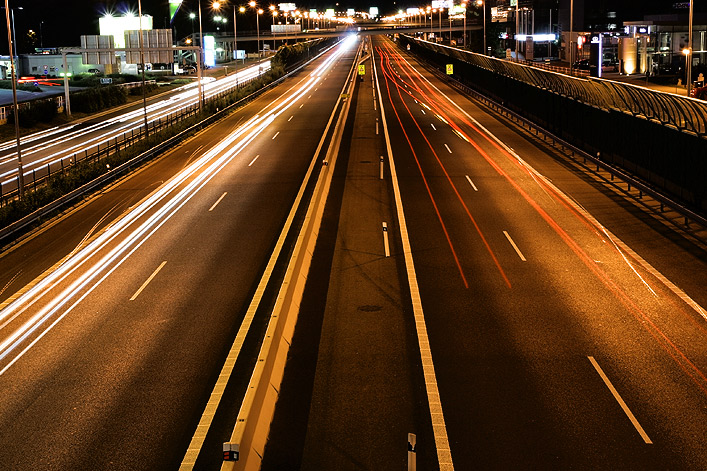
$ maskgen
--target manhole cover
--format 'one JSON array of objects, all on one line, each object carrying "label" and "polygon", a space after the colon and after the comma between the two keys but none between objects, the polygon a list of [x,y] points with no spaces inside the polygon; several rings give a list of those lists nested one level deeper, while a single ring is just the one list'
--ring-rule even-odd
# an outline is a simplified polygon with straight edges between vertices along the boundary
[{"label": "manhole cover", "polygon": [[366,312],[374,312],[382,310],[382,306],[374,305],[364,305],[358,307],[358,310]]}]

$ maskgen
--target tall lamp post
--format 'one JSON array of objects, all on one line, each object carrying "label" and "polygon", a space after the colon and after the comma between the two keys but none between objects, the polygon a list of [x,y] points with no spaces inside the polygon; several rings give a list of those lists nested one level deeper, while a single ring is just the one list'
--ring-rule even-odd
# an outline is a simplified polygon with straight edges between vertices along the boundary
[{"label": "tall lamp post", "polygon": [[[16,83],[16,75],[13,46],[13,40],[10,21],[10,10],[8,4],[9,0],[5,0],[6,21],[7,25],[9,51],[11,66],[11,73],[13,97],[13,106],[15,126],[18,166],[18,194],[21,201],[24,197],[24,179],[22,162],[20,144],[19,122]],[[13,14],[13,21],[14,19],[14,12]]]},{"label": "tall lamp post", "polygon": [[573,18],[574,20],[573,12],[574,0],[570,0],[570,17],[569,24],[570,22],[569,45],[569,60],[570,68],[574,64],[573,57],[574,57],[573,34]]},{"label": "tall lamp post", "polygon": [[439,26],[440,38],[442,38],[442,42],[443,42],[442,25],[442,9],[440,6],[439,11]]},{"label": "tall lamp post", "polygon": [[197,59],[197,72],[198,92],[200,99],[200,108],[203,108],[204,96],[202,85],[202,64],[204,56],[203,34],[202,21],[201,4],[201,0],[197,0],[198,2],[198,9],[199,29],[200,33],[199,44],[199,53]]},{"label": "tall lamp post", "polygon": [[429,6],[426,8],[426,12],[429,16],[430,14],[430,36],[432,36],[433,32],[433,28],[432,11],[430,7]]},{"label": "tall lamp post", "polygon": [[257,4],[254,0],[250,0],[249,4],[251,8],[256,8],[256,20],[257,36],[257,50],[259,58],[260,56],[260,51],[259,32],[260,34],[259,27],[259,15],[262,14],[263,10],[261,9],[257,9]]},{"label": "tall lamp post", "polygon": [[146,138],[148,135],[148,122],[146,108],[146,101],[145,78],[145,71],[144,48],[144,42],[142,24],[142,19],[141,0],[138,0],[139,29],[139,37],[140,59],[142,70],[142,75],[141,73],[142,81],[143,111],[144,120],[145,134]]},{"label": "tall lamp post", "polygon": [[687,85],[686,86],[687,96],[689,97],[691,92],[692,82],[692,72],[693,50],[693,0],[690,0],[689,7],[689,14],[688,37],[688,44],[686,56],[686,81]]},{"label": "tall lamp post", "polygon": [[276,43],[274,29],[275,22],[276,18],[278,15],[275,5],[271,5],[268,7],[271,13],[272,17],[272,21],[273,29],[272,27],[273,43],[273,52],[276,48]]},{"label": "tall lamp post", "polygon": [[477,5],[482,7],[483,11],[483,49],[482,54],[485,55],[487,54],[487,45],[486,40],[487,42],[486,33],[486,5],[484,0],[477,0]]}]

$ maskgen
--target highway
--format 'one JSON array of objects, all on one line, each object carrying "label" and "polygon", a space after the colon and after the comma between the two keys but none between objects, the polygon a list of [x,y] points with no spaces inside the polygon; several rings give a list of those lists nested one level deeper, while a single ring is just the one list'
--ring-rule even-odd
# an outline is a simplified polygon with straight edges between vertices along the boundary
[{"label": "highway", "polygon": [[[283,381],[261,469],[406,470],[409,433],[415,434],[417,469],[685,469],[704,469],[707,410],[707,247],[566,157],[452,89],[386,37],[366,38],[365,74],[350,97],[351,107]],[[221,464],[221,445],[231,434],[302,213],[296,201],[313,187],[310,170],[318,167],[358,44],[350,39],[333,49],[308,68],[134,174],[127,176],[0,253],[0,448],[2,468],[22,470],[91,470],[218,469]],[[230,350],[239,351],[222,392],[214,396]],[[272,259],[277,262],[263,294],[258,288]]]},{"label": "highway", "polygon": [[[269,258],[280,259],[277,239],[289,240],[298,223],[296,196],[309,188],[309,169],[316,166],[328,126],[356,51],[355,41],[347,41],[328,52],[305,70],[141,170],[122,179],[0,254],[0,387],[4,399],[0,405],[0,462],[5,470],[94,470],[215,469],[221,462],[221,444],[230,435],[263,333],[264,320],[281,272],[278,264],[253,317],[244,321]],[[204,413],[237,331],[248,324],[231,378],[217,401],[214,418]],[[187,449],[197,447],[196,460],[189,463]],[[204,430],[202,416],[209,418]]]},{"label": "highway", "polygon": [[[144,108],[141,102],[83,120],[78,123],[64,125],[22,137],[20,146],[25,182],[30,181],[35,176],[39,178],[50,172],[55,172],[73,164],[76,155],[80,158],[108,145],[144,131],[145,115],[149,126],[153,126],[156,121],[172,118],[190,107],[196,107],[199,102],[199,89],[197,81],[184,86],[169,94],[148,100],[149,104]],[[270,65],[268,60],[240,69],[237,73],[216,80],[210,76],[202,79],[202,93],[206,99],[231,90],[269,70]],[[3,194],[17,189],[18,171],[16,141],[0,144],[0,182]]]},{"label": "highway", "polygon": [[[707,461],[705,426],[707,419],[707,246],[652,215],[649,211],[544,144],[489,113],[444,84],[386,38],[374,39],[375,72],[358,89],[356,115],[349,137],[348,167],[339,173],[341,188],[328,209],[328,232],[314,263],[320,275],[309,285],[281,391],[263,469],[406,469],[408,433],[416,433],[418,469],[702,469]],[[378,156],[385,156],[385,180],[379,178]]]}]

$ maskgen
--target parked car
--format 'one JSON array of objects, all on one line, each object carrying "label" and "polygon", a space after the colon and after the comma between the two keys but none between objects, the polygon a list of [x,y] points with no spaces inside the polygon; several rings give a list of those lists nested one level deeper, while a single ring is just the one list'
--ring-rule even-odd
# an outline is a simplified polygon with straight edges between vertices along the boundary
[{"label": "parked car", "polygon": [[196,68],[195,66],[187,65],[182,67],[181,72],[182,75],[188,75],[195,74],[196,72]]},{"label": "parked car", "polygon": [[88,69],[87,73],[95,75],[102,75],[102,73],[99,69],[91,68],[93,69]]}]

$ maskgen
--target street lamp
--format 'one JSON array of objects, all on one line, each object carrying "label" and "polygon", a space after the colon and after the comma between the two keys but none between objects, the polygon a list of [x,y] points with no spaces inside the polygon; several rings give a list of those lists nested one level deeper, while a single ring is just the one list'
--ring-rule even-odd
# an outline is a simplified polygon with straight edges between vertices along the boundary
[{"label": "street lamp", "polygon": [[692,83],[692,78],[691,73],[692,68],[693,36],[693,0],[690,0],[689,7],[689,14],[688,37],[688,45],[686,57],[687,61],[686,66],[687,79],[686,77],[687,85],[686,89],[688,98],[690,95]]},{"label": "street lamp", "polygon": [[428,7],[430,6],[426,7],[426,11],[430,16],[430,36],[432,36],[433,32],[432,27],[433,29],[432,11],[430,7]]},{"label": "street lamp", "polygon": [[277,49],[276,48],[276,43],[274,29],[275,22],[276,18],[278,15],[278,11],[276,10],[274,5],[272,5],[268,8],[270,8],[272,16],[273,32],[273,50]]},{"label": "street lamp", "polygon": [[[16,74],[13,47],[13,38],[11,32],[10,17],[9,0],[5,0],[6,21],[7,25],[9,51],[11,67],[11,73],[13,97],[13,108],[15,124],[16,140],[18,164],[18,194],[21,201],[24,197],[24,179],[22,161],[21,157],[19,124],[18,107],[16,85]],[[13,13],[13,21],[14,19],[14,11]]]},{"label": "street lamp", "polygon": [[[257,39],[257,49],[258,55],[260,58],[260,52],[259,31],[259,16],[263,13],[263,9],[256,9],[256,17]],[[256,8],[257,4],[255,0],[251,0],[248,5],[252,8]]]},{"label": "street lamp", "polygon": [[481,6],[483,9],[483,49],[482,54],[486,55],[487,54],[487,50],[486,41],[487,41],[486,34],[486,8],[485,1],[483,0],[477,0],[477,5]]},{"label": "street lamp", "polygon": [[442,40],[443,43],[442,26],[442,10],[443,10],[440,6],[439,11],[439,29],[440,37]]},{"label": "street lamp", "polygon": [[[139,37],[140,59],[142,70],[142,85],[143,105],[143,109],[145,132],[145,136],[148,137],[148,124],[146,106],[145,72],[144,48],[144,44],[142,23],[142,19],[141,0],[138,0],[139,29]],[[68,74],[68,70],[64,72]]]}]

